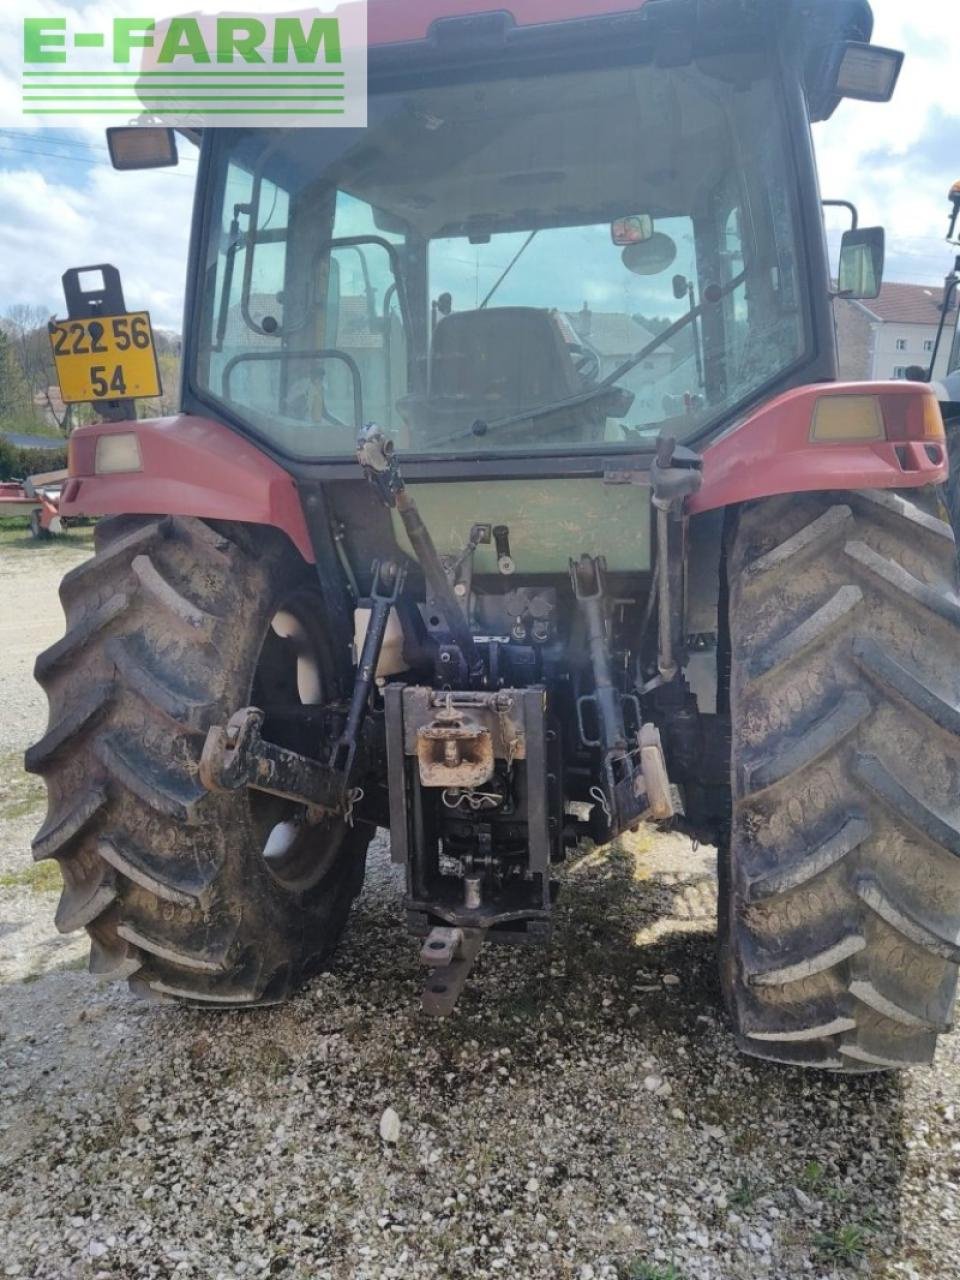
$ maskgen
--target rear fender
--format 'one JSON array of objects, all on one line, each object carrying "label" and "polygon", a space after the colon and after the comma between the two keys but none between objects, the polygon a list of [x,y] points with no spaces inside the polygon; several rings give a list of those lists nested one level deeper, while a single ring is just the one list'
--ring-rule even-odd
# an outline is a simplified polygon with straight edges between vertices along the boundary
[{"label": "rear fender", "polygon": [[[69,477],[61,494],[60,513],[65,517],[123,514],[168,515],[267,525],[285,532],[306,562],[316,562],[296,485],[289,474],[247,440],[213,420],[187,415],[170,418],[102,424],[80,428],[71,435]],[[105,435],[137,435],[141,466],[136,470],[97,475],[97,441]]]},{"label": "rear fender", "polygon": [[[940,421],[926,416],[936,407],[936,399],[929,386],[908,382],[818,384],[795,389],[775,398],[709,445],[703,453],[704,479],[701,490],[688,501],[688,512],[695,514],[766,497],[798,492],[922,487],[946,482],[949,464],[943,435],[923,434],[918,424]],[[885,438],[823,442],[811,439],[816,405],[822,398],[839,396],[879,397]]]}]

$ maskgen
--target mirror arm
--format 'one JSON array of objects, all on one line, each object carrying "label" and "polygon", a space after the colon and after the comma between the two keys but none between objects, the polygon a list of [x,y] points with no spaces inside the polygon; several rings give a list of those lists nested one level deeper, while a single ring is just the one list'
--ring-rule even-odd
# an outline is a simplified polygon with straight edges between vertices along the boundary
[{"label": "mirror arm", "polygon": [[851,215],[851,230],[856,231],[859,227],[859,216],[857,208],[852,202],[841,199],[824,199],[821,202],[823,208],[834,207],[843,208],[849,211]]}]

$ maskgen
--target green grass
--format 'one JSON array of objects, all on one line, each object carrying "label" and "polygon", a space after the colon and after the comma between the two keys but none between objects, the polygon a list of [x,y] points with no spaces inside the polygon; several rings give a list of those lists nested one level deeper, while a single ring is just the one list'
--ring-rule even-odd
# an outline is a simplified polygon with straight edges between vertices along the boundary
[{"label": "green grass", "polygon": [[835,1261],[850,1264],[856,1263],[865,1257],[869,1247],[873,1233],[869,1225],[858,1223],[843,1224],[828,1233],[817,1235],[815,1239],[816,1248],[823,1255]]},{"label": "green grass", "polygon": [[823,1182],[826,1172],[822,1164],[816,1161],[809,1161],[804,1167],[802,1171],[800,1180],[804,1188],[811,1191],[819,1189]]},{"label": "green grass", "polygon": [[0,874],[0,887],[7,888],[26,887],[36,893],[47,893],[58,892],[62,886],[62,879],[58,864],[53,859],[41,862],[33,863],[21,869]]},{"label": "green grass", "polygon": [[747,1178],[741,1178],[737,1187],[729,1198],[730,1205],[735,1208],[748,1208],[756,1201],[762,1189],[759,1184]]},{"label": "green grass", "polygon": [[622,1280],[687,1280],[683,1273],[671,1263],[659,1265],[650,1263],[641,1259],[636,1259],[628,1263],[622,1274]]},{"label": "green grass", "polygon": [[13,821],[42,810],[45,797],[45,789],[41,780],[25,772],[23,766],[23,755],[19,752],[12,752],[0,757],[0,821]]},{"label": "green grass", "polygon": [[43,795],[42,788],[35,793],[25,794],[9,799],[4,794],[4,788],[0,785],[0,817],[8,821],[13,821],[28,816],[39,809],[43,801]]},{"label": "green grass", "polygon": [[0,517],[0,546],[14,548],[24,548],[39,553],[67,549],[74,549],[92,551],[94,527],[92,522],[69,528],[63,534],[43,539],[33,539],[29,531],[29,520],[25,517]]}]

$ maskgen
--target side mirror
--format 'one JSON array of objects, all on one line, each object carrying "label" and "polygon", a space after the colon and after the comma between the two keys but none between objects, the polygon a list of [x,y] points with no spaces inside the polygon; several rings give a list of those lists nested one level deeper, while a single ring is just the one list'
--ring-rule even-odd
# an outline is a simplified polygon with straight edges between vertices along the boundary
[{"label": "side mirror", "polygon": [[113,167],[118,170],[140,170],[176,166],[179,161],[174,129],[149,126],[131,127],[113,127],[106,130],[108,149]]},{"label": "side mirror", "polygon": [[648,241],[654,236],[654,222],[652,216],[645,214],[637,214],[616,219],[611,225],[611,238],[614,245],[623,247]]},{"label": "side mirror", "polygon": [[853,229],[844,233],[841,245],[838,279],[838,295],[845,298],[868,300],[878,297],[882,285],[885,259],[885,232],[882,227]]}]

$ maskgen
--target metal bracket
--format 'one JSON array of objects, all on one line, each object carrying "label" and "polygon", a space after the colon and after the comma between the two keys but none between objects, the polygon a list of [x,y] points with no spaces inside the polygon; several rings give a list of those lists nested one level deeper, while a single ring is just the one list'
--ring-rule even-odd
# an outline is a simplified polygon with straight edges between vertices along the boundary
[{"label": "metal bracket", "polygon": [[432,969],[422,998],[423,1011],[430,1017],[446,1017],[452,1012],[478,955],[486,935],[485,929],[437,927],[433,929],[423,944],[420,955],[420,963]]},{"label": "metal bracket", "polygon": [[675,801],[674,789],[669,779],[659,731],[653,724],[645,724],[642,728],[640,738],[640,749],[642,773],[650,815],[655,821],[666,821],[676,816],[677,808]]},{"label": "metal bracket", "polygon": [[372,568],[372,583],[370,595],[371,610],[366,635],[360,656],[346,725],[331,758],[331,770],[347,779],[352,775],[361,731],[365,719],[391,612],[401,597],[406,578],[406,566],[389,561],[374,561]]},{"label": "metal bracket", "polygon": [[395,507],[398,493],[404,489],[393,441],[386,437],[374,423],[366,425],[359,433],[357,444],[357,457],[366,477],[376,490],[381,499],[388,508]]},{"label": "metal bracket", "polygon": [[[102,263],[68,269],[61,277],[68,317],[72,320],[103,316],[122,316],[126,310],[120,271],[111,264]],[[93,409],[105,421],[126,421],[137,418],[134,398],[124,398],[119,400],[94,402]],[[101,288],[83,289],[81,278],[89,279],[99,273],[101,277]]]},{"label": "metal bracket", "polygon": [[426,787],[457,788],[477,788],[488,782],[495,772],[494,746],[490,729],[470,716],[468,712],[453,707],[451,694],[451,705],[443,707],[431,722],[420,727],[417,732],[416,746],[421,784]]},{"label": "metal bracket", "polygon": [[248,787],[333,812],[344,812],[348,804],[346,776],[317,761],[263,740],[261,733],[265,713],[257,708],[244,708],[233,715],[226,727],[214,726],[208,731],[199,766],[200,780],[209,791],[232,792]]}]

